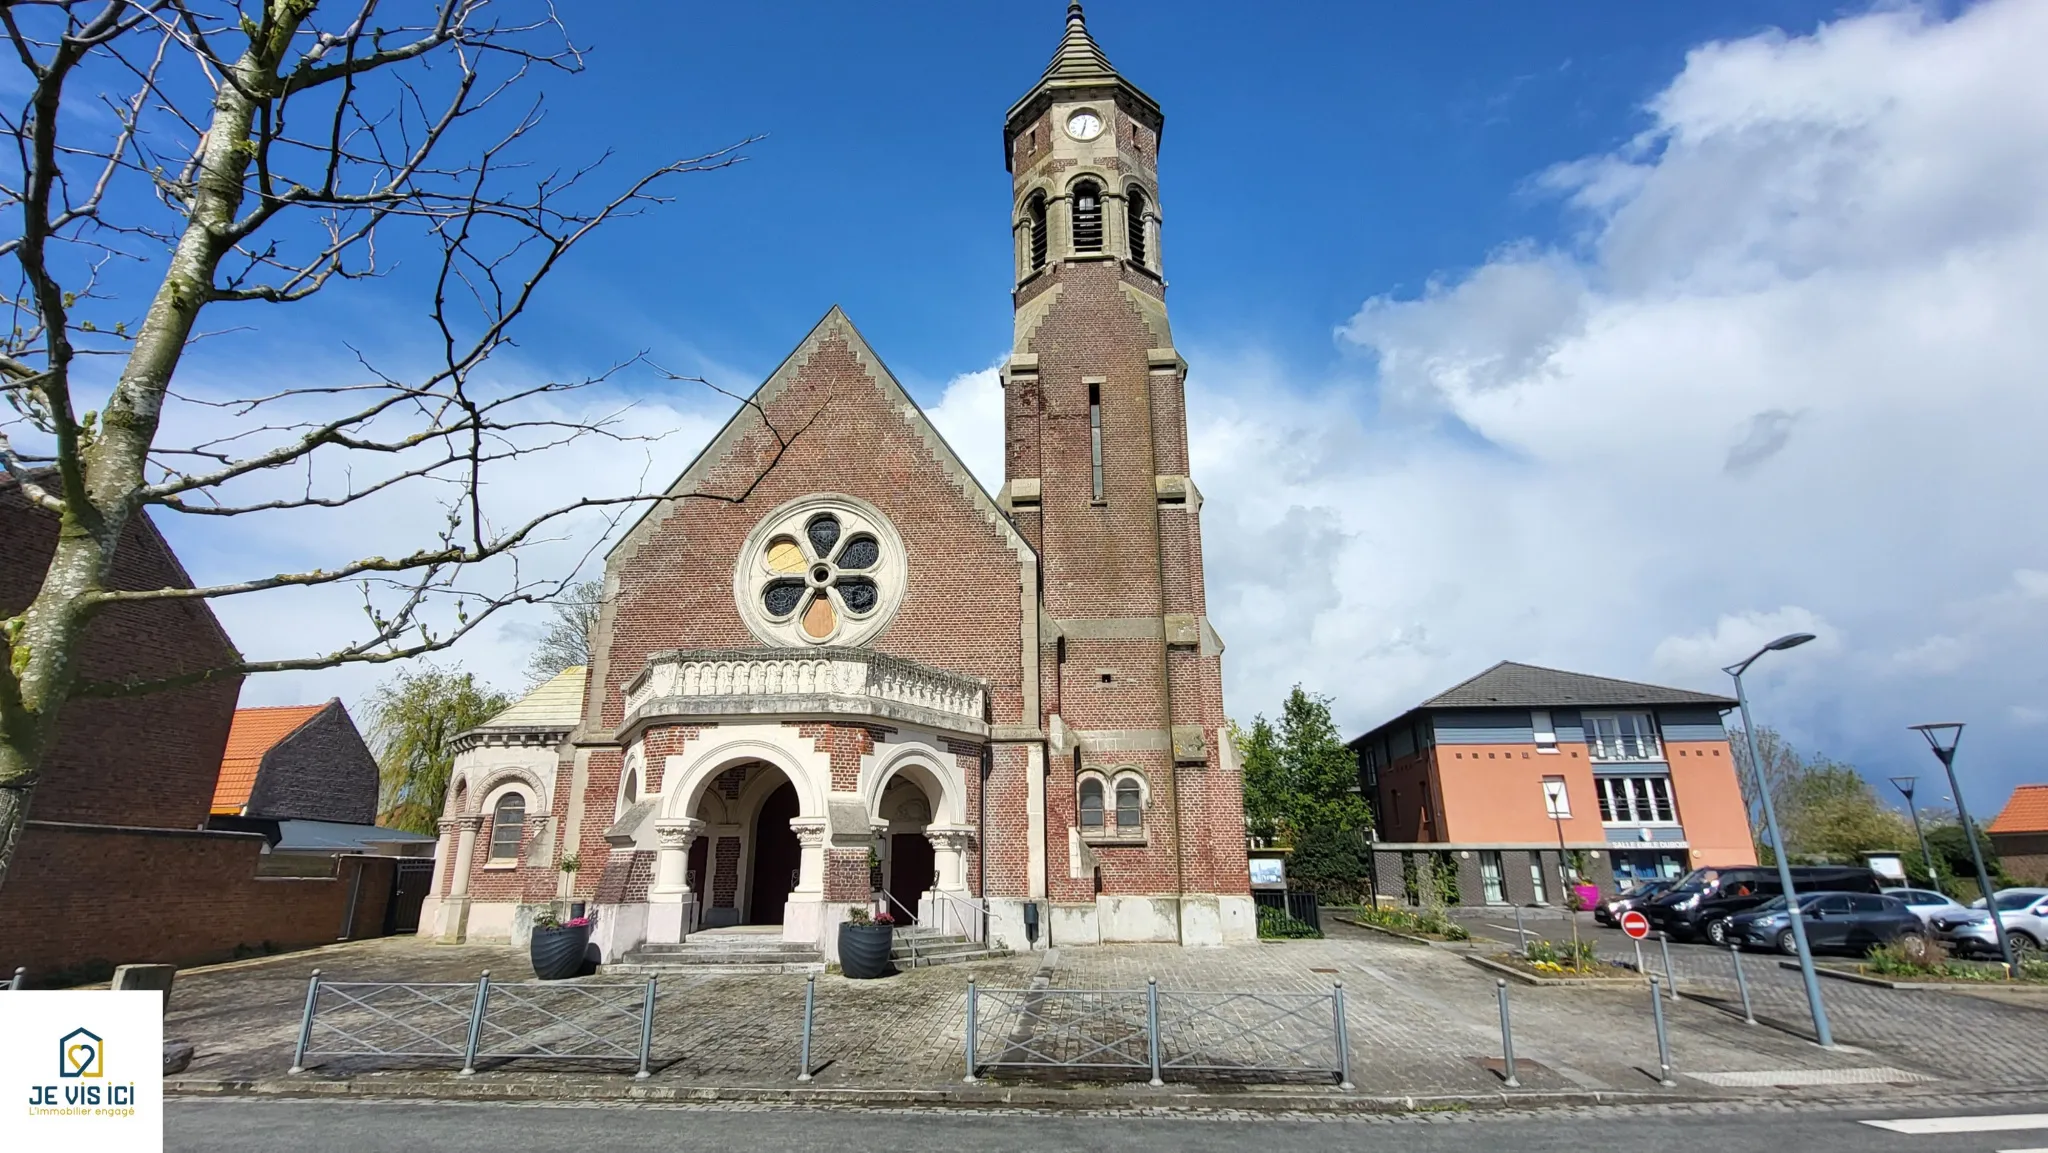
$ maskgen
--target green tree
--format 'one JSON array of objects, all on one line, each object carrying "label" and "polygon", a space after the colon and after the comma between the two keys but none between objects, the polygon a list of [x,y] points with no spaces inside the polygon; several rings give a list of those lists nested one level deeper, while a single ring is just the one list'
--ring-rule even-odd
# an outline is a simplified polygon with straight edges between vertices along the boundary
[{"label": "green tree", "polygon": [[399,673],[376,688],[368,703],[369,737],[380,766],[380,823],[388,827],[432,835],[443,809],[452,769],[455,737],[508,707],[508,697],[476,682],[473,674],[426,665]]},{"label": "green tree", "polygon": [[1272,726],[1263,716],[1257,716],[1249,732],[1231,721],[1230,736],[1238,750],[1244,778],[1246,824],[1249,834],[1269,845],[1281,841],[1287,820],[1289,789],[1277,739]]},{"label": "green tree", "polygon": [[1307,693],[1297,684],[1286,699],[1277,729],[1283,773],[1289,787],[1287,820],[1296,831],[1325,827],[1354,832],[1370,826],[1370,811],[1360,791],[1356,755],[1341,741],[1325,696]]},{"label": "green tree", "polygon": [[1863,853],[1884,850],[1904,850],[1915,843],[1910,825],[1904,815],[1884,804],[1869,783],[1851,766],[1823,759],[1808,763],[1786,789],[1781,817],[1791,858],[1855,864]]},{"label": "green tree", "polygon": [[528,663],[528,676],[535,687],[571,667],[588,664],[590,660],[590,638],[603,602],[603,580],[589,580],[574,585],[559,599],[552,603],[553,618],[541,638]]}]

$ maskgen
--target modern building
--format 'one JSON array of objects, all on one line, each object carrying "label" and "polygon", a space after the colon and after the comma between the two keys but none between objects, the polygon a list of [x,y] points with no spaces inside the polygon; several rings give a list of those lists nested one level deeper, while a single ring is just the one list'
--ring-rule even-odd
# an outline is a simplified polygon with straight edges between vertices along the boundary
[{"label": "modern building", "polygon": [[1503,661],[1349,742],[1359,761],[1362,788],[1375,814],[1377,888],[1391,894],[1401,876],[1412,878],[1417,854],[1433,856],[1459,878],[1456,889],[1463,904],[1558,902],[1564,874],[1606,887],[1646,878],[1675,876],[1700,865],[1754,864],[1756,858],[1722,715],[1737,702],[1725,697]]},{"label": "modern building", "polygon": [[2023,884],[2048,886],[2048,784],[2028,784],[2017,787],[1998,816],[1986,827],[1986,831],[2005,871]]},{"label": "modern building", "polygon": [[899,915],[988,935],[1013,948],[1118,941],[1201,943],[1254,939],[1238,766],[1224,728],[1220,641],[1205,615],[1199,493],[1189,475],[1184,376],[1166,313],[1157,161],[1163,117],[1157,102],[1111,67],[1073,3],[1052,64],[1003,117],[1002,142],[1012,185],[1014,346],[1004,369],[1005,485],[985,492],[845,315],[834,306],[608,556],[591,660],[571,728],[558,738],[522,734],[519,756],[450,797],[444,832],[452,846],[434,917],[470,936],[517,933],[523,916],[483,908],[516,900],[526,911],[594,902],[606,957],[732,925],[777,925],[785,943],[835,953],[837,924],[879,895]]}]

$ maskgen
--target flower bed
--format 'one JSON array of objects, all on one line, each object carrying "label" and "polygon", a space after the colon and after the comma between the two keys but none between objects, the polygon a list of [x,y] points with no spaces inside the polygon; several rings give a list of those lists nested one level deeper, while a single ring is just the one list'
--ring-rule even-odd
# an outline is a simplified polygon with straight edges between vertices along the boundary
[{"label": "flower bed", "polygon": [[1446,916],[1436,913],[1399,908],[1364,907],[1354,910],[1347,910],[1345,919],[1370,927],[1433,941],[1465,941],[1470,939],[1469,932]]},{"label": "flower bed", "polygon": [[2048,985],[2048,960],[2022,958],[2017,965],[2017,972],[2008,978],[2002,963],[1961,961],[1949,958],[1938,949],[1930,948],[1917,959],[1896,944],[1874,949],[1864,962],[1851,965],[1831,965],[1827,967],[1895,982],[1928,983]]}]

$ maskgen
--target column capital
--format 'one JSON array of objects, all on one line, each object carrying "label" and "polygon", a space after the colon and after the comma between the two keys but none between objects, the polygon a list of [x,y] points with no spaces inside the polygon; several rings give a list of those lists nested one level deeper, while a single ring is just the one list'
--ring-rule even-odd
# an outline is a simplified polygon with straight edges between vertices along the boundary
[{"label": "column capital", "polygon": [[926,837],[936,849],[963,852],[970,850],[976,842],[977,834],[975,829],[965,826],[929,826],[923,831]]},{"label": "column capital", "polygon": [[474,832],[480,829],[483,818],[481,814],[469,814],[453,818],[451,823],[461,832]]},{"label": "column capital", "polygon": [[789,821],[789,826],[802,847],[815,847],[825,844],[829,822],[824,818],[794,818]]},{"label": "column capital", "polygon": [[675,818],[655,821],[655,832],[663,849],[687,849],[691,841],[703,833],[707,825],[703,820],[694,818]]}]

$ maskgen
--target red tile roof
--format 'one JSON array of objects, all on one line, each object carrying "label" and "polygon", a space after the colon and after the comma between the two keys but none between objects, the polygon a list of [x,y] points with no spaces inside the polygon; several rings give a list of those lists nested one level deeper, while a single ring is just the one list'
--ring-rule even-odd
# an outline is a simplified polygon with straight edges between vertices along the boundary
[{"label": "red tile roof", "polygon": [[2048,832],[2048,784],[2019,785],[1999,815],[1986,829],[1991,833],[2037,833]]},{"label": "red tile roof", "polygon": [[268,751],[328,706],[318,705],[239,708],[234,715],[211,808],[213,814],[237,815],[248,802],[263,758]]}]

